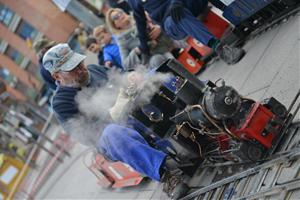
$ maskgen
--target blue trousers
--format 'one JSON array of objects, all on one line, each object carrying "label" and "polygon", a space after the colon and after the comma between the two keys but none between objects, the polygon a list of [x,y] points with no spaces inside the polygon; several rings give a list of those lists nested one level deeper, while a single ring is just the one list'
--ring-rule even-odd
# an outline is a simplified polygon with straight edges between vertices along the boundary
[{"label": "blue trousers", "polygon": [[180,40],[183,39],[188,36],[191,36],[199,41],[205,45],[207,45],[210,39],[215,38],[204,25],[203,23],[199,21],[196,17],[204,11],[207,6],[208,1],[206,0],[185,0],[184,3],[184,7],[182,15],[182,19],[177,23],[174,22],[170,16],[165,17],[164,21],[161,23],[164,30],[167,35],[172,38],[176,40]]},{"label": "blue trousers", "polygon": [[100,152],[112,160],[116,161],[120,161],[130,165],[134,169],[139,172],[146,175],[151,178],[158,181],[160,180],[160,167],[164,162],[166,154],[161,151],[155,149],[150,146],[147,142],[138,132],[133,129],[122,126],[115,124],[109,124],[103,131],[98,143],[98,148]]}]

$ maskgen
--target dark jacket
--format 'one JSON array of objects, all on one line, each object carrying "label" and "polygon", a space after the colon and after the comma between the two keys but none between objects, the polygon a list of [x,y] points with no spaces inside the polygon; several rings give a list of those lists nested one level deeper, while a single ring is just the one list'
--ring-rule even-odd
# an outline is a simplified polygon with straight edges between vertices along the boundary
[{"label": "dark jacket", "polygon": [[[58,86],[56,93],[53,98],[52,102],[52,106],[57,119],[62,124],[63,124],[72,118],[79,114],[79,111],[77,103],[75,99],[75,97],[80,90],[81,92],[81,88],[70,87],[62,86]],[[89,64],[88,69],[90,73],[90,84],[86,87],[98,87],[102,86],[106,83],[107,79],[106,69],[104,67],[96,65],[90,65]]]},{"label": "dark jacket", "polygon": [[103,66],[104,66],[105,62],[104,63],[104,58],[103,51],[99,51],[97,56],[98,60],[98,65]]},{"label": "dark jacket", "polygon": [[162,23],[165,17],[168,15],[169,11],[168,9],[171,4],[177,2],[182,2],[182,0],[132,0],[128,0],[128,2],[132,9],[138,30],[140,42],[140,49],[141,49],[143,53],[147,53],[148,54],[150,53],[149,48],[147,43],[148,39],[147,30],[147,20],[144,12],[147,11],[152,19],[162,27]]},{"label": "dark jacket", "polygon": [[130,13],[131,9],[127,2],[125,1],[121,1],[123,2],[118,3],[118,0],[108,0],[109,6],[113,8],[119,8],[121,9],[128,14]]},{"label": "dark jacket", "polygon": [[110,61],[114,67],[115,67],[123,71],[124,69],[122,65],[122,62],[118,45],[113,41],[114,42],[112,42],[108,44],[103,47],[103,54],[104,62]]},{"label": "dark jacket", "polygon": [[48,88],[51,88],[52,90],[56,90],[56,86],[57,88],[55,81],[55,79],[51,76],[50,72],[43,67],[42,62],[40,59],[39,64],[40,74],[41,76]]}]

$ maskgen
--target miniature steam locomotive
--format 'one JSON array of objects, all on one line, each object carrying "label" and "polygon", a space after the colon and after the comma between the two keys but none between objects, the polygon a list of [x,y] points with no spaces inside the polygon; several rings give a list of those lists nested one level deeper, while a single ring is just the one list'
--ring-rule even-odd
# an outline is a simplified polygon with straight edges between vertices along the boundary
[{"label": "miniature steam locomotive", "polygon": [[229,86],[225,85],[222,80],[221,83],[203,82],[186,70],[178,61],[171,59],[162,65],[156,70],[159,72],[167,72],[172,74],[172,78],[161,86],[160,90],[153,97],[150,104],[143,106],[132,114],[134,118],[144,125],[160,138],[166,138],[172,145],[175,150],[177,159],[197,163],[200,161],[207,160],[211,162],[219,162],[232,161],[236,162],[255,161],[262,159],[272,153],[281,137],[280,131],[283,127],[284,122],[288,115],[286,107],[272,97],[261,102],[257,102],[251,99],[242,97],[235,89]]}]

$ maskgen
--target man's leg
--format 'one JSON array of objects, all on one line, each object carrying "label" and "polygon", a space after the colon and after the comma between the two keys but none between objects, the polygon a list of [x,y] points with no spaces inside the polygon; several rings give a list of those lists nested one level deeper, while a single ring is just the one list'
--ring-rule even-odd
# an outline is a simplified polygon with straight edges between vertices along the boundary
[{"label": "man's leg", "polygon": [[178,169],[176,164],[174,160],[169,157],[164,153],[153,148],[149,146],[145,140],[138,132],[133,129],[122,126],[115,124],[109,124],[104,130],[100,138],[99,143],[99,151],[113,160],[123,162],[130,165],[132,167],[137,171],[148,176],[153,179],[164,183],[163,190],[171,197],[177,199],[185,194],[189,189],[189,187],[183,181],[181,170]]},{"label": "man's leg", "polygon": [[193,15],[190,10],[185,8],[183,11],[181,20],[179,22],[175,23],[170,15],[165,19],[164,24],[164,29],[167,35],[172,38],[176,40],[184,39],[185,37],[190,36],[201,42],[203,44],[213,49],[220,57],[223,60],[228,64],[234,64],[241,60],[245,54],[245,50],[237,48],[228,46],[224,44],[221,44],[220,40],[214,37],[202,23],[195,17]]},{"label": "man's leg", "polygon": [[226,7],[226,5],[222,2],[219,0],[185,0],[184,3],[185,7],[191,11],[193,15],[197,17],[199,15],[204,11],[208,5],[208,1],[216,7],[223,11]]},{"label": "man's leg", "polygon": [[183,1],[184,5],[193,15],[193,16],[197,17],[205,11],[208,5],[208,1],[206,0],[187,0]]},{"label": "man's leg", "polygon": [[155,69],[165,62],[169,57],[166,56],[161,54],[156,54],[152,56],[149,61],[148,68],[148,69],[153,70],[151,69]]},{"label": "man's leg", "polygon": [[146,175],[155,180],[160,181],[161,176],[160,171],[161,166],[164,162],[166,158],[166,154],[151,147],[146,141],[138,132],[133,129],[122,126],[115,124],[109,124],[104,130],[100,138],[99,143],[99,151],[107,156],[111,159],[116,161],[120,161],[128,164],[137,171],[141,173]]},{"label": "man's leg", "polygon": [[165,31],[168,36],[176,40],[184,39],[185,37],[190,36],[191,36],[199,41],[205,45],[208,45],[209,40],[213,38],[215,38],[209,31],[189,10],[185,8],[183,11],[182,15],[182,19],[177,23],[175,23],[171,17],[172,16],[168,16],[165,20],[163,25]]},{"label": "man's leg", "polygon": [[210,0],[208,1],[214,5],[214,6],[223,11],[224,11],[224,10],[226,7],[226,5],[219,0]]}]

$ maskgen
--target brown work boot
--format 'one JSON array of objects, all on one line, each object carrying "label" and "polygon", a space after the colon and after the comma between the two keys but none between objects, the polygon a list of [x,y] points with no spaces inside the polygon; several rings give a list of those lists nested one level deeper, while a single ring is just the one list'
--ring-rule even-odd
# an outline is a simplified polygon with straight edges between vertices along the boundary
[{"label": "brown work boot", "polygon": [[171,171],[165,171],[163,175],[162,176],[161,181],[163,184],[163,191],[167,193],[168,196],[172,199],[178,199],[182,197],[186,194],[189,189],[189,188],[187,184],[183,182],[183,178],[182,171],[178,169]]}]

